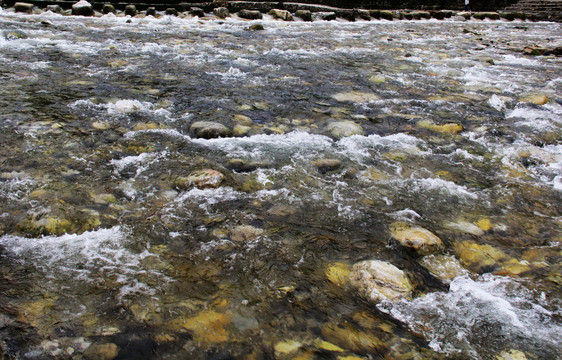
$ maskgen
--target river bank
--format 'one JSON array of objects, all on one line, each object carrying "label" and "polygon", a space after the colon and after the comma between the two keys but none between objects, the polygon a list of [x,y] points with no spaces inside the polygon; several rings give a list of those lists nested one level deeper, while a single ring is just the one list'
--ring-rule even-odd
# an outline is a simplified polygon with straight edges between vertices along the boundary
[{"label": "river bank", "polygon": [[[557,17],[538,15],[529,13],[508,11],[492,12],[474,12],[447,10],[385,10],[345,9],[313,4],[230,1],[218,6],[216,2],[181,4],[148,4],[144,3],[134,4],[121,3],[111,4],[94,2],[86,6],[83,1],[82,12],[74,12],[74,14],[89,16],[101,16],[110,12],[122,16],[127,15],[141,18],[148,15],[156,16],[171,15],[183,18],[196,16],[202,19],[217,18],[223,18],[231,14],[239,16],[242,10],[242,18],[256,19],[260,18],[258,14],[249,15],[246,11],[256,11],[262,14],[269,14],[279,19],[291,21],[296,18],[306,21],[343,19],[349,21],[361,20],[366,21],[382,19],[392,21],[392,20],[453,19],[460,21],[467,20],[503,20],[507,21],[520,20],[536,21],[549,19],[553,21],[560,21]],[[43,11],[49,11],[69,15],[73,14],[71,9],[77,2],[63,1],[52,2],[44,1],[33,1],[29,2],[17,2],[6,8],[14,11],[39,14]]]}]

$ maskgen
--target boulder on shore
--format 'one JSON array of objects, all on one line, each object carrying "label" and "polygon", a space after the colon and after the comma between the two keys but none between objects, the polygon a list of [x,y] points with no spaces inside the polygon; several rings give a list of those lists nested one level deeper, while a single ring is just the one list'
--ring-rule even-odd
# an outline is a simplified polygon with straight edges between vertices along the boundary
[{"label": "boulder on shore", "polygon": [[310,10],[304,10],[300,9],[302,10],[298,10],[295,12],[295,16],[300,18],[304,21],[313,21],[312,16],[312,14]]},{"label": "boulder on shore", "polygon": [[17,2],[14,4],[14,8],[16,12],[18,12],[31,13],[34,7],[34,5],[29,3]]},{"label": "boulder on shore", "polygon": [[243,9],[238,12],[238,16],[245,19],[254,20],[261,19],[264,17],[263,16],[260,11],[256,10],[249,10]]},{"label": "boulder on shore", "polygon": [[278,19],[285,21],[292,21],[294,20],[293,17],[289,11],[285,10],[276,9],[272,9],[269,13],[273,18]]},{"label": "boulder on shore", "polygon": [[88,2],[84,0],[80,0],[80,1],[72,5],[72,15],[81,16],[93,16],[94,14],[93,6]]},{"label": "boulder on shore", "polygon": [[218,7],[213,10],[214,15],[218,18],[223,19],[230,16],[229,10],[225,7]]}]

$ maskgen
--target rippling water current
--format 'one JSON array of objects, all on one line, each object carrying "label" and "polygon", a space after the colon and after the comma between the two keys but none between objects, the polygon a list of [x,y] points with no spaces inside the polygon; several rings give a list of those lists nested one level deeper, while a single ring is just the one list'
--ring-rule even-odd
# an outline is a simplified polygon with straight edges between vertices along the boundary
[{"label": "rippling water current", "polygon": [[[225,21],[171,18],[80,18],[53,15],[19,15],[0,10],[0,351],[6,358],[237,359],[556,359],[560,354],[562,144],[562,77],[560,57],[525,57],[520,50],[529,45],[562,46],[561,24],[520,22],[401,21],[288,23],[264,19],[265,31],[246,31],[250,23],[230,18]],[[354,264],[366,260],[384,261],[403,271],[413,286],[409,296],[376,303],[348,279]],[[400,245],[393,232],[397,228],[425,228],[442,240],[444,246],[429,255]],[[193,123],[207,120],[227,126],[226,137],[206,139],[195,136]],[[215,183],[198,182],[203,169]]]}]

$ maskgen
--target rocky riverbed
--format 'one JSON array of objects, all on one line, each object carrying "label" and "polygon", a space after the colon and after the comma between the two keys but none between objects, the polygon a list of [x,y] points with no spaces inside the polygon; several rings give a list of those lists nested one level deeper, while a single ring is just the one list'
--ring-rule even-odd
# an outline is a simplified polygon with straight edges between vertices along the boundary
[{"label": "rocky riverbed", "polygon": [[556,49],[562,45],[560,23],[447,18],[412,21],[366,20],[282,20],[281,14],[261,14],[261,20],[188,14],[65,16],[52,11],[29,14],[0,9],[0,330],[0,355],[16,359],[446,359],[557,359],[560,345],[562,145],[561,58],[543,51],[539,57],[522,49]]}]

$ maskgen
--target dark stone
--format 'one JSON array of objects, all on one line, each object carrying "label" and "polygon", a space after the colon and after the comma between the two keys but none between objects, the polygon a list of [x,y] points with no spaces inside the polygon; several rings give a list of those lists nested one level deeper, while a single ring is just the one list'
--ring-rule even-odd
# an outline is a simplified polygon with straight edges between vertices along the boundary
[{"label": "dark stone", "polygon": [[371,21],[371,16],[368,10],[364,10],[358,9],[360,10],[356,10],[357,15],[360,19],[369,21],[370,19]]},{"label": "dark stone", "polygon": [[218,7],[213,10],[214,15],[218,18],[225,19],[225,18],[230,16],[229,10],[225,7]]},{"label": "dark stone", "polygon": [[178,15],[178,10],[175,8],[167,8],[165,11],[165,15],[176,16]]},{"label": "dark stone", "polygon": [[104,14],[115,13],[116,11],[115,7],[111,4],[104,4],[102,8],[102,13]]},{"label": "dark stone", "polygon": [[244,9],[238,12],[238,16],[242,18],[247,19],[253,20],[262,19],[263,17],[260,11],[256,10],[248,10]]},{"label": "dark stone", "polygon": [[255,24],[251,25],[248,29],[248,30],[255,31],[261,31],[266,29],[264,28],[263,24]]},{"label": "dark stone", "polygon": [[394,18],[394,14],[390,11],[383,10],[381,11],[380,12],[380,18],[382,19],[389,20],[393,20]]},{"label": "dark stone", "polygon": [[127,5],[125,8],[125,14],[130,16],[132,17],[136,15],[137,14],[137,10],[135,5]]},{"label": "dark stone", "polygon": [[94,15],[94,11],[92,5],[86,1],[82,0],[72,5],[72,15],[81,16],[92,16]]},{"label": "dark stone", "polygon": [[199,17],[204,17],[205,15],[203,9],[196,7],[192,7],[189,12],[190,15],[194,17],[196,16]]},{"label": "dark stone", "polygon": [[156,11],[155,7],[148,7],[146,10],[146,16],[154,16],[156,15]]},{"label": "dark stone", "polygon": [[337,17],[335,12],[317,12],[316,15],[318,19],[328,21],[336,20],[336,16]]},{"label": "dark stone", "polygon": [[369,10],[370,16],[375,19],[380,19],[381,15],[381,11],[379,10]]},{"label": "dark stone", "polygon": [[55,13],[61,13],[63,11],[60,5],[48,5],[47,8],[47,10],[52,12]]},{"label": "dark stone", "polygon": [[295,12],[295,16],[300,18],[304,21],[312,21],[312,15],[311,11],[307,10],[298,10]]}]

